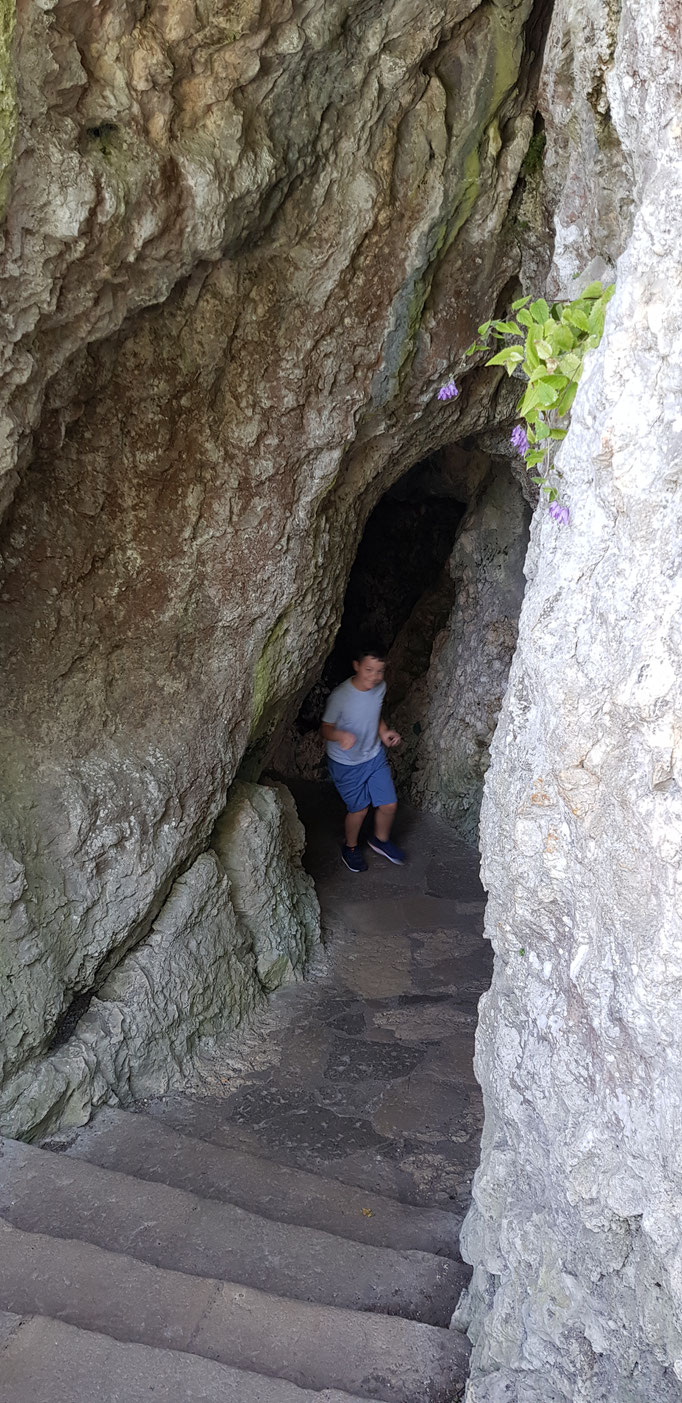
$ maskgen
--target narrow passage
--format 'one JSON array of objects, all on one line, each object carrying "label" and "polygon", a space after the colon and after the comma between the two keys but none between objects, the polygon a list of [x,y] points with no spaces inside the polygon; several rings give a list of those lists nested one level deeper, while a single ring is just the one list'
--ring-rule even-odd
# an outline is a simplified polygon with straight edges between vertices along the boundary
[{"label": "narrow passage", "polygon": [[0,1379],[15,1403],[146,1403],[218,1403],[452,1403],[461,1398],[468,1367],[468,1342],[448,1325],[468,1273],[459,1256],[458,1236],[478,1155],[483,1106],[471,1071],[477,1003],[490,978],[489,948],[481,938],[484,905],[476,855],[436,819],[400,808],[398,838],[411,859],[402,869],[369,852],[369,871],[355,876],[339,863],[342,805],[331,786],[302,782],[294,787],[309,838],[307,857],[321,900],[327,943],[307,981],[277,992],[251,1031],[238,1034],[204,1070],[205,1086],[126,1111],[104,1108],[84,1129],[43,1148],[6,1140],[1,1147],[7,1206],[2,1224]]},{"label": "narrow passage", "polygon": [[472,1177],[478,1161],[483,1114],[481,1097],[472,1066],[478,1000],[491,981],[492,954],[483,936],[484,895],[478,876],[478,853],[454,837],[449,825],[400,803],[394,832],[410,858],[404,867],[394,866],[365,848],[369,871],[351,875],[338,858],[344,809],[331,785],[289,780],[307,835],[305,865],[317,884],[327,948],[308,982],[286,987],[272,996],[265,1025],[246,1044],[234,1037],[235,1064],[225,1071],[225,1097],[197,1102],[174,1096],[157,1108],[179,1127],[218,1133],[223,1140],[257,1154],[417,1204],[442,1207],[462,1217],[468,1207]]}]

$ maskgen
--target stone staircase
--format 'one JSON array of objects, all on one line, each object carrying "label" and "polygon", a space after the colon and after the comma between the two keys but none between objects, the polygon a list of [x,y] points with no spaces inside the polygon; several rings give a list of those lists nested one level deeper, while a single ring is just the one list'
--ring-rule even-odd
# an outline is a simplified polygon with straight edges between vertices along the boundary
[{"label": "stone staircase", "polygon": [[85,1129],[58,1137],[43,1147],[0,1139],[0,1403],[360,1403],[451,1403],[460,1398],[467,1369],[468,1341],[448,1324],[468,1273],[459,1256],[459,1232],[477,1160],[483,1106],[471,1067],[477,1002],[490,977],[489,947],[481,938],[484,905],[475,855],[434,818],[402,811],[410,849],[410,867],[396,868],[373,857],[361,881],[340,865],[335,839],[334,795],[318,784],[296,792],[308,833],[308,858],[330,937],[327,952],[308,980],[279,990],[253,1033],[241,1029],[205,1071],[201,1097],[174,1092],[135,1111],[102,1109]]},{"label": "stone staircase", "polygon": [[10,1403],[183,1403],[336,1403],[375,1398],[390,1403],[444,1403],[457,1397],[466,1372],[467,1346],[462,1336],[447,1328],[466,1275],[457,1250],[458,1219],[442,1210],[419,1207],[241,1151],[185,1135],[144,1114],[104,1110],[63,1154],[5,1139],[0,1146],[0,1397]]}]

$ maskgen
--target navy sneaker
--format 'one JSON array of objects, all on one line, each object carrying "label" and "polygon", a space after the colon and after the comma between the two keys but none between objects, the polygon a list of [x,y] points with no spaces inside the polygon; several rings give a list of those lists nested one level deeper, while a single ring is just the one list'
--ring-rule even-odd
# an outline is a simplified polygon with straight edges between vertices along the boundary
[{"label": "navy sneaker", "polygon": [[392,863],[396,865],[403,865],[406,860],[406,855],[402,850],[389,840],[383,841],[374,836],[367,840],[369,847],[376,853],[385,857]]},{"label": "navy sneaker", "polygon": [[342,860],[346,866],[351,872],[358,873],[367,871],[367,865],[358,846],[352,848],[344,844],[341,851]]}]

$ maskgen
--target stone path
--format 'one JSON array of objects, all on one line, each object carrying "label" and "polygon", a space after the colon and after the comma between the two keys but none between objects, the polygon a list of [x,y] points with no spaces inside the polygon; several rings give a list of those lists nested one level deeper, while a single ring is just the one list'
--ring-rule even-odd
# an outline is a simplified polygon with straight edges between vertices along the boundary
[{"label": "stone path", "polygon": [[61,1154],[3,1141],[0,1270],[0,1393],[18,1403],[134,1403],[152,1397],[160,1403],[332,1403],[371,1397],[390,1403],[450,1403],[459,1396],[466,1371],[467,1342],[447,1326],[466,1275],[456,1243],[478,1154],[482,1109],[471,1067],[477,1002],[490,977],[489,947],[481,939],[483,903],[475,855],[434,819],[402,810],[400,833],[411,862],[402,870],[369,852],[370,871],[353,876],[339,863],[336,833],[341,816],[334,793],[323,785],[294,787],[308,834],[307,862],[318,886],[328,944],[309,981],[278,992],[252,1032],[233,1041],[205,1071],[203,1095],[167,1097],[134,1113],[105,1110]]}]

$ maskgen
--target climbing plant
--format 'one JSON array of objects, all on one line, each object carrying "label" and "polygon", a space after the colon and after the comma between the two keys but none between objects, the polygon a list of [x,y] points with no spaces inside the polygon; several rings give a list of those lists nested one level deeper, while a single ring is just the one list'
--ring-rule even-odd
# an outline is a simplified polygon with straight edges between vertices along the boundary
[{"label": "climbing plant", "polygon": [[[583,369],[585,354],[599,345],[603,332],[606,307],[615,289],[613,283],[605,288],[600,282],[593,282],[576,300],[549,305],[545,299],[522,298],[512,304],[513,320],[488,320],[478,328],[479,339],[468,348],[466,356],[491,349],[491,340],[505,343],[486,361],[486,365],[503,365],[509,375],[520,374],[527,382],[517,407],[520,423],[512,430],[512,443],[530,469],[543,467],[532,479],[546,493],[552,517],[565,524],[569,518],[568,508],[560,504],[558,484],[550,479],[550,442],[564,439],[568,430],[566,423]],[[458,392],[452,380],[439,391],[439,398],[450,399]]]}]

